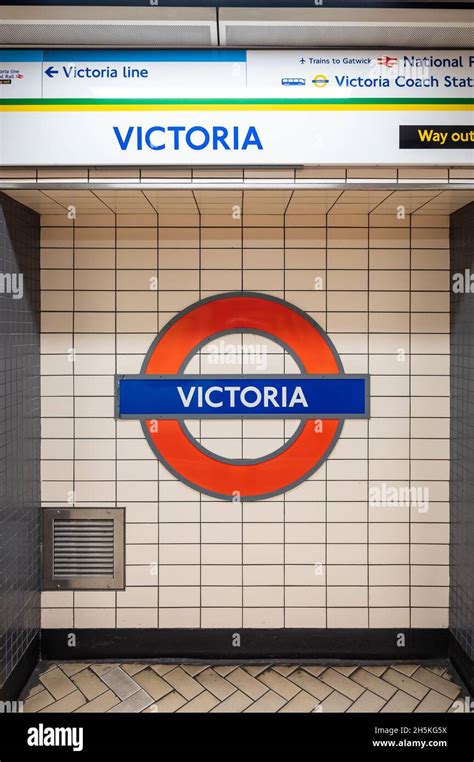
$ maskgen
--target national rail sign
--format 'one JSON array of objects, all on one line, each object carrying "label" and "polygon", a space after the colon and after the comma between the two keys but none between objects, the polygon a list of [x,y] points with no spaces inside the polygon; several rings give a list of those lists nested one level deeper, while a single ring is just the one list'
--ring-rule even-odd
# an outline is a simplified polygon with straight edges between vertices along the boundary
[{"label": "national rail sign", "polygon": [[[167,469],[182,481],[201,492],[224,499],[258,500],[285,492],[310,476],[327,458],[338,440],[345,418],[369,418],[369,377],[363,374],[346,374],[336,349],[322,328],[303,311],[283,300],[258,293],[240,292],[209,297],[187,308],[170,321],[153,342],[138,375],[116,376],[116,415],[120,418],[141,420],[144,433],[152,449]],[[266,456],[254,460],[221,458],[193,439],[184,422],[194,418],[202,419],[221,418],[291,418],[301,420],[296,431],[282,447]],[[208,342],[237,332],[263,336],[277,343],[292,356],[300,370],[298,374],[238,374],[198,375],[184,373],[189,360]]]}]

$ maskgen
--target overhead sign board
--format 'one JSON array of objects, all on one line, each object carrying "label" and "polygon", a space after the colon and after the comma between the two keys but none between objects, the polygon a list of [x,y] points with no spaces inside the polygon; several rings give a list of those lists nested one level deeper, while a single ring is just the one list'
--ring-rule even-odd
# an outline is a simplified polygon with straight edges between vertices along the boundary
[{"label": "overhead sign board", "polygon": [[[2,138],[1,165],[61,164],[65,165],[110,164],[203,164],[446,163],[470,161],[474,142],[468,131],[473,128],[474,53],[467,51],[419,51],[175,50],[57,50],[6,50],[0,68],[0,111]],[[415,126],[424,129],[457,126],[469,137],[441,146],[430,140],[406,147],[400,137],[400,128]]]}]

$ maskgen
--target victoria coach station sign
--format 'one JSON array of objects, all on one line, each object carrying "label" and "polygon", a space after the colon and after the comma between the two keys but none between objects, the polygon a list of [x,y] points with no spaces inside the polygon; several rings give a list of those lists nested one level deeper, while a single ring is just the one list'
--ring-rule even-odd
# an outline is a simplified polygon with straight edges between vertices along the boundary
[{"label": "victoria coach station sign", "polygon": [[[474,55],[466,51],[419,51],[177,50],[4,50],[0,69],[1,165],[79,165],[214,164],[437,163],[468,162],[472,157],[472,103]],[[406,145],[400,130],[414,125],[422,135],[454,126],[464,138],[444,145],[434,140]]]},{"label": "victoria coach station sign", "polygon": [[[367,375],[345,374],[338,352],[321,327],[298,308],[277,298],[246,292],[212,297],[199,302],[180,313],[168,323],[152,344],[139,375],[116,377],[116,417],[141,420],[144,433],[152,449],[163,464],[178,478],[201,492],[227,499],[255,500],[278,494],[292,488],[310,476],[327,458],[338,440],[345,418],[369,418],[369,379]],[[195,418],[291,418],[301,420],[295,433],[283,446],[269,455],[255,460],[231,460],[212,453],[192,438],[183,422]],[[267,337],[289,352],[299,367],[301,373],[288,375],[187,375],[184,371],[191,357],[210,341],[234,332],[246,332]]]}]

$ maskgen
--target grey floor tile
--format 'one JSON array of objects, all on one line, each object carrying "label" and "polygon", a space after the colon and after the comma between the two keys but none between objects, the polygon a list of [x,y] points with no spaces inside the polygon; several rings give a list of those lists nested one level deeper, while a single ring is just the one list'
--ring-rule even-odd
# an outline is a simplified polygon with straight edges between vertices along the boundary
[{"label": "grey floor tile", "polygon": [[197,677],[198,682],[202,684],[204,688],[211,692],[221,701],[227,698],[238,689],[212,668],[208,668]]},{"label": "grey floor tile", "polygon": [[110,709],[108,713],[138,713],[142,711],[153,703],[153,698],[147,693],[141,689]]},{"label": "grey floor tile", "polygon": [[454,700],[460,694],[460,687],[447,680],[432,673],[428,670],[420,666],[412,675],[412,679],[417,681],[425,686],[429,687],[446,696]]},{"label": "grey floor tile", "polygon": [[357,668],[357,666],[334,666],[334,670],[347,677],[350,677],[352,674]]},{"label": "grey floor tile", "polygon": [[85,669],[76,674],[71,677],[72,681],[85,696],[90,701],[94,699],[102,693],[106,692],[108,688],[106,684],[90,669]]},{"label": "grey floor tile", "polygon": [[398,690],[396,694],[388,701],[380,711],[380,713],[403,713],[407,712],[410,713],[414,711],[419,702],[417,699],[400,690]]},{"label": "grey floor tile", "polygon": [[420,683],[400,672],[392,669],[388,669],[383,677],[384,680],[399,689],[421,701],[428,692],[428,688],[424,686]]},{"label": "grey floor tile", "polygon": [[60,663],[59,665],[63,672],[69,677],[70,677],[87,668],[90,666],[88,663],[66,662],[67,663]]},{"label": "grey floor tile", "polygon": [[225,677],[233,671],[237,669],[238,665],[218,665],[213,667],[214,670],[219,674],[224,677]]},{"label": "grey floor tile", "polygon": [[164,678],[173,688],[183,695],[186,699],[191,700],[204,690],[203,686],[194,678],[189,675],[180,667],[176,667],[175,669],[165,675]]},{"label": "grey floor tile", "polygon": [[387,701],[369,690],[367,690],[347,709],[347,713],[378,713]]},{"label": "grey floor tile", "polygon": [[59,700],[45,707],[44,709],[40,710],[41,713],[45,712],[66,713],[74,712],[79,707],[86,703],[86,699],[79,690],[75,689],[74,692],[70,693]]},{"label": "grey floor tile", "polygon": [[401,664],[391,664],[392,669],[398,671],[407,676],[412,676],[418,667],[418,665],[408,664],[407,665]]},{"label": "grey floor tile", "polygon": [[154,701],[158,700],[169,693],[173,690],[170,684],[166,682],[163,678],[158,675],[151,669],[145,669],[134,675],[134,679],[136,680],[137,684],[153,697]]},{"label": "grey floor tile", "polygon": [[192,677],[195,677],[208,668],[209,665],[200,665],[190,664],[186,665],[184,664],[180,666],[186,673]]},{"label": "grey floor tile", "polygon": [[207,713],[217,705],[219,704],[219,700],[214,695],[207,691],[203,691],[203,692],[187,703],[180,708],[177,713]]},{"label": "grey floor tile", "polygon": [[239,667],[228,675],[226,679],[230,682],[237,688],[242,691],[254,700],[259,698],[269,689],[259,681],[250,675],[243,669]]},{"label": "grey floor tile", "polygon": [[[289,666],[281,665],[274,665],[272,669],[285,677],[287,677],[294,672],[299,668],[298,665],[287,665]],[[324,671],[324,668],[321,670]]]},{"label": "grey floor tile", "polygon": [[26,713],[33,713],[37,712],[51,704],[55,702],[54,698],[45,688],[30,697],[24,701],[23,710]]},{"label": "grey floor tile", "polygon": [[76,711],[76,713],[99,713],[106,712],[113,707],[120,703],[120,699],[110,690],[106,690],[106,692],[101,694],[101,695],[81,706]]},{"label": "grey floor tile", "polygon": [[96,674],[100,677],[114,669],[120,664],[116,663],[96,663],[90,665],[90,669]]},{"label": "grey floor tile", "polygon": [[250,713],[254,712],[259,713],[275,713],[286,703],[286,699],[271,690],[270,690],[246,709],[244,713]]},{"label": "grey floor tile", "polygon": [[335,670],[330,668],[321,675],[321,680],[344,695],[345,695],[353,701],[360,697],[364,691],[364,689],[349,678],[346,677]]},{"label": "grey floor tile", "polygon": [[118,666],[113,669],[105,673],[101,678],[106,685],[111,688],[116,695],[122,700],[124,700],[140,690],[140,686]]},{"label": "grey floor tile", "polygon": [[363,687],[370,690],[377,695],[387,700],[391,698],[396,693],[396,688],[390,684],[362,668],[358,668],[351,676],[351,679]]},{"label": "grey floor tile", "polygon": [[40,676],[41,681],[45,687],[53,696],[57,700],[62,698],[75,691],[76,687],[72,681],[56,666]]},{"label": "grey floor tile", "polygon": [[151,667],[158,675],[163,676],[169,672],[170,672],[175,669],[177,665],[175,664],[152,664]]},{"label": "grey floor tile", "polygon": [[267,670],[267,671],[259,675],[258,679],[265,685],[288,701],[297,695],[301,690],[299,686],[289,680],[288,678],[284,677],[273,670]]},{"label": "grey floor tile", "polygon": [[131,677],[147,668],[149,665],[142,663],[126,663],[120,665],[123,670]]},{"label": "grey floor tile", "polygon": [[340,693],[335,689],[324,701],[322,701],[320,706],[315,707],[314,712],[322,711],[322,713],[343,713],[351,706],[352,702],[348,697]]},{"label": "grey floor tile", "polygon": [[284,705],[279,711],[281,713],[309,713],[313,711],[315,707],[319,702],[315,697],[303,690],[300,690],[298,694]]},{"label": "grey floor tile", "polygon": [[186,703],[186,699],[175,691],[173,691],[155,703],[151,705],[144,710],[144,713],[171,713],[175,712]]},{"label": "grey floor tile", "polygon": [[242,712],[254,702],[250,697],[238,690],[222,702],[218,704],[215,708],[211,710],[211,713],[217,712],[220,713],[238,713]]},{"label": "grey floor tile", "polygon": [[298,669],[287,677],[288,679],[313,696],[321,701],[325,699],[333,690],[329,687],[318,678],[315,677],[306,672],[302,669]]},{"label": "grey floor tile", "polygon": [[426,696],[415,709],[415,713],[427,712],[438,713],[446,713],[452,704],[452,699],[449,698],[441,694],[434,690],[430,690]]},{"label": "grey floor tile", "polygon": [[243,667],[246,672],[252,676],[255,677],[259,676],[260,674],[269,668],[268,665],[248,665],[250,666],[245,666]]}]

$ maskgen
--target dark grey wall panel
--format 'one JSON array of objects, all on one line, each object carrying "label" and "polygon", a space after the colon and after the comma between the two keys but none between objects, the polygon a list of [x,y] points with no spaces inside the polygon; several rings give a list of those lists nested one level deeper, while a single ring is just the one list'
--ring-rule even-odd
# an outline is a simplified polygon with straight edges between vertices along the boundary
[{"label": "dark grey wall panel", "polygon": [[[452,293],[451,298],[451,521],[451,562],[450,627],[455,638],[469,657],[474,659],[474,287],[472,292]],[[451,215],[451,275],[470,271],[474,276],[474,202]]]},{"label": "dark grey wall panel", "polygon": [[0,193],[0,688],[19,664],[39,630],[40,550],[40,420],[39,271],[39,215]]}]

